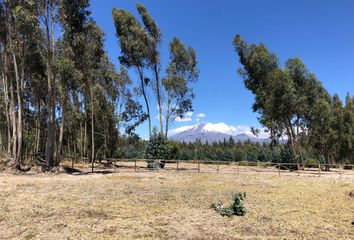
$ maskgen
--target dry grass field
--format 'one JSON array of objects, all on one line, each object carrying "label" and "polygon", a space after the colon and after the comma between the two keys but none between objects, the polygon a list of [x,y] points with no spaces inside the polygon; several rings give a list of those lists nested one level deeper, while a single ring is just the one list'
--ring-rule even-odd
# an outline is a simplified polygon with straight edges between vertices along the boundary
[{"label": "dry grass field", "polygon": [[[239,174],[193,173],[169,171],[157,172],[119,172],[111,174],[92,174],[72,175],[68,174],[0,175],[0,239],[7,239],[354,239],[354,226],[350,224],[354,219],[354,197],[350,197],[350,192],[354,192],[354,181],[333,179],[270,175],[264,174]],[[210,204],[219,200],[226,203],[230,200],[232,194],[239,191],[247,191],[247,197],[245,204],[248,213],[243,217],[224,218],[210,208]]]}]

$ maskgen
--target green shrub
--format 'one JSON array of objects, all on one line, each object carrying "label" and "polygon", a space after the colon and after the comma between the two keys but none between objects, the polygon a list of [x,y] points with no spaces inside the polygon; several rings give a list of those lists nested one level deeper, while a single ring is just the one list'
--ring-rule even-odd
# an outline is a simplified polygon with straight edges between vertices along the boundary
[{"label": "green shrub", "polygon": [[145,150],[145,154],[147,161],[148,159],[148,163],[147,167],[153,169],[157,170],[164,167],[165,163],[163,160],[170,159],[172,155],[172,149],[166,138],[161,134],[157,132],[156,128],[154,128],[151,138],[146,146]]},{"label": "green shrub", "polygon": [[320,162],[315,159],[309,158],[310,159],[306,159],[304,162],[304,166],[306,167],[313,168],[317,168],[319,163]]},{"label": "green shrub", "polygon": [[161,166],[159,162],[157,161],[148,161],[148,163],[147,167],[150,169],[157,170],[161,169]]},{"label": "green shrub", "polygon": [[227,161],[233,161],[234,159],[233,152],[232,154],[231,150],[228,149],[224,151],[223,154],[222,160]]},{"label": "green shrub", "polygon": [[233,202],[230,207],[224,206],[221,202],[213,203],[211,206],[211,208],[215,209],[221,216],[225,216],[230,217],[234,215],[239,216],[244,216],[246,213],[246,209],[243,204],[243,200],[244,201],[246,197],[246,193],[245,192],[243,193],[239,192],[233,195]]},{"label": "green shrub", "polygon": [[243,193],[240,192],[233,195],[233,200],[232,209],[234,213],[234,215],[240,216],[244,216],[246,213],[246,209],[243,204],[243,200],[244,201],[246,197],[246,193],[245,192]]}]

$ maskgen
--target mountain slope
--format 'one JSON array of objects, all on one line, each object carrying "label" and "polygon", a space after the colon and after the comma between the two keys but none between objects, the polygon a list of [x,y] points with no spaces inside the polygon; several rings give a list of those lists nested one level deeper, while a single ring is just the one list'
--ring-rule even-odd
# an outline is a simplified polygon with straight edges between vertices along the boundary
[{"label": "mountain slope", "polygon": [[226,132],[232,132],[232,129],[227,129],[227,126],[222,125],[219,127],[223,130],[219,130],[214,127],[215,125],[208,123],[202,123],[192,127],[171,137],[171,139],[176,141],[183,142],[181,141],[188,142],[194,142],[197,138],[201,140],[202,143],[205,143],[207,141],[210,143],[214,142],[223,141],[224,139],[228,140],[231,136],[235,142],[244,142],[249,140],[252,142],[264,143],[268,143],[271,141],[266,138],[258,138],[254,136],[249,135],[245,133],[237,134],[235,133],[231,134]]}]

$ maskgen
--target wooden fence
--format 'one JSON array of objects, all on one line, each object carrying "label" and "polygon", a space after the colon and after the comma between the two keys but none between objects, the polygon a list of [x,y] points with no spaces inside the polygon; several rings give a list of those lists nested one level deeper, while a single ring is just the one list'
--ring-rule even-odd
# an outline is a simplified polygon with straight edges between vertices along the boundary
[{"label": "wooden fence", "polygon": [[[209,160],[158,160],[165,163],[163,171],[189,172],[200,173],[226,173],[237,174],[248,173],[259,174],[288,175],[306,176],[327,177],[343,178],[344,177],[354,179],[354,165],[340,164],[319,164],[316,166],[301,166],[300,169],[296,163],[282,163],[260,162],[249,162],[247,161],[239,162],[219,161]],[[140,172],[147,171],[155,171],[147,167],[147,159],[115,159],[111,158],[95,162],[92,166],[92,171],[109,170],[113,172],[126,171]],[[72,168],[74,165],[74,161],[72,161]]]}]

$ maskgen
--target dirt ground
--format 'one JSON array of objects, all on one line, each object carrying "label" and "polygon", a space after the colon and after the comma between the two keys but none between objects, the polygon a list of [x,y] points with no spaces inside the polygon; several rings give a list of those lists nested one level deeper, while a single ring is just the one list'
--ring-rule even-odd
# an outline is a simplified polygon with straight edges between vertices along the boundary
[{"label": "dirt ground", "polygon": [[[63,173],[59,174],[24,174],[20,175],[0,174],[0,239],[354,239],[354,227],[351,223],[354,219],[354,181],[313,177],[281,176],[274,174],[229,174],[178,172],[162,170],[158,172],[127,172],[119,171],[109,174],[100,173],[71,175]],[[248,211],[244,217],[223,217],[210,208],[211,203],[218,201],[229,203],[232,193],[247,191],[246,207]]]}]

